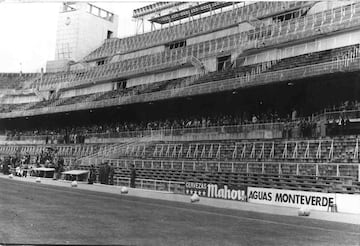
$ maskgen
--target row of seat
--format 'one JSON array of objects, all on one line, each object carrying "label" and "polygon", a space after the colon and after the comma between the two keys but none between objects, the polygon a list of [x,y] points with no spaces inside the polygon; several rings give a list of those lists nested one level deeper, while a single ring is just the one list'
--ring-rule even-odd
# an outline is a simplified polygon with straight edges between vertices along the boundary
[{"label": "row of seat", "polygon": [[285,69],[289,69],[298,67],[310,65],[322,63],[344,59],[345,57],[352,58],[357,58],[359,55],[359,44],[355,44],[334,49],[311,53],[283,59],[277,61],[277,63],[268,70],[271,71],[276,71]]},{"label": "row of seat", "polygon": [[[117,98],[123,96],[137,95],[141,94],[150,93],[163,90],[167,90],[173,88],[179,87],[183,81],[185,81],[190,77],[183,77],[185,78],[174,79],[168,80],[152,83],[136,86],[131,87],[123,89],[119,88],[119,89],[105,92],[101,92],[76,96],[64,98],[45,100],[34,104],[26,109],[32,109],[44,107],[58,106],[69,105],[73,104],[80,103],[95,101],[99,101],[109,99]],[[0,112],[9,112],[21,108],[24,104],[11,104],[11,110],[7,110],[6,104],[2,109],[0,106]]]},{"label": "row of seat", "polygon": [[39,74],[37,73],[1,73],[0,76],[0,89],[16,89],[21,88],[24,82],[30,80],[39,76]]}]

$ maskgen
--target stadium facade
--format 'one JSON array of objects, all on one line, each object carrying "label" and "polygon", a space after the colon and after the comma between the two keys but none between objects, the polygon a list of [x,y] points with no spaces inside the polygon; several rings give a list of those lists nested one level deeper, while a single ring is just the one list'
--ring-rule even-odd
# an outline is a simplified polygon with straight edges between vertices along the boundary
[{"label": "stadium facade", "polygon": [[[360,130],[359,119],[359,77],[360,3],[345,1],[314,1],[252,2],[164,2],[153,4],[134,10],[133,16],[141,27],[146,20],[151,22],[151,31],[124,38],[116,38],[117,15],[90,5],[86,5],[84,16],[97,11],[95,18],[107,24],[101,25],[95,43],[104,38],[101,44],[87,43],[83,46],[63,33],[72,30],[58,29],[57,61],[51,62],[46,72],[38,74],[1,74],[0,108],[1,144],[0,153],[5,159],[10,155],[18,157],[27,153],[32,157],[31,162],[37,161],[36,156],[49,147],[64,158],[67,170],[89,170],[93,164],[98,173],[104,161],[114,166],[114,184],[148,187],[190,194],[201,190],[186,190],[185,182],[190,182],[239,190],[267,188],[316,193],[355,194],[360,192],[359,145],[357,135]],[[75,10],[65,4],[61,24],[71,25],[74,18],[68,18]],[[84,34],[95,35],[88,31],[86,26]],[[61,47],[71,47],[71,53]]]}]

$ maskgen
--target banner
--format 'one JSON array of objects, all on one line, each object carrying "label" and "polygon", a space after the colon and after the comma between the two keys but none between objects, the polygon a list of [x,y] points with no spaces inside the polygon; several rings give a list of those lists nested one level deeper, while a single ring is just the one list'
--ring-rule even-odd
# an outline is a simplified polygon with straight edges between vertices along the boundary
[{"label": "banner", "polygon": [[185,192],[187,195],[191,195],[195,193],[199,195],[200,197],[204,197],[222,199],[229,200],[246,201],[246,187],[242,187],[230,186],[222,184],[213,184],[197,182],[185,182]]},{"label": "banner", "polygon": [[252,187],[248,187],[248,202],[262,204],[274,205],[279,206],[300,208],[301,207],[307,207],[311,209],[323,211],[327,211],[329,206],[333,206],[336,202],[335,201],[335,194],[330,193],[312,192],[301,191],[293,190],[287,190],[264,188]]}]

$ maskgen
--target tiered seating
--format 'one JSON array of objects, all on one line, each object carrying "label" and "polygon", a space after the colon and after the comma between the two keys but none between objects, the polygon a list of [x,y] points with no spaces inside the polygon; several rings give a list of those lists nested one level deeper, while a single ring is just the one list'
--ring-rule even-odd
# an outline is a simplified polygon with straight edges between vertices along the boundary
[{"label": "tiered seating", "polygon": [[1,104],[0,107],[0,113],[4,113],[11,112],[18,109],[19,108],[20,108],[27,104],[28,103],[23,103],[21,104]]},{"label": "tiered seating", "polygon": [[56,101],[58,99],[51,99],[47,100],[43,100],[36,103],[32,105],[28,108],[26,109],[34,109],[39,108],[46,107],[50,105]]},{"label": "tiered seating", "polygon": [[[204,171],[183,170],[166,168],[167,169],[136,167],[136,178],[140,179],[181,182],[191,181],[222,184],[221,183],[232,186],[250,186],[272,188],[309,191],[318,192],[333,192],[356,193],[360,193],[360,188],[355,181],[353,185],[347,185],[344,181],[344,177],[312,176],[305,176],[269,174],[242,172],[235,172],[237,173],[216,170]],[[115,163],[115,172],[114,181],[118,178],[130,178],[130,168],[116,167]],[[84,169],[90,168],[87,166],[80,167]]]},{"label": "tiered seating", "polygon": [[[343,47],[331,50],[320,51],[293,57],[286,58],[278,61],[273,61],[255,64],[247,66],[234,68],[229,68],[223,71],[218,71],[209,73],[193,81],[192,84],[198,84],[228,79],[260,72],[270,72],[310,65],[328,62],[346,57],[351,58],[355,58],[359,56],[360,49],[358,44]],[[91,98],[97,101],[107,99],[123,96],[148,93],[176,87],[176,85],[181,85],[181,81],[189,78],[183,78],[172,80],[159,82],[146,85],[137,86],[121,90],[110,91],[94,98],[90,96],[94,94],[72,97],[64,100],[56,105],[67,105],[79,102],[90,101],[86,98]],[[29,108],[38,108],[48,106],[54,102],[54,100],[49,100],[47,101],[42,101]],[[10,111],[5,108],[2,112],[9,112],[17,108],[13,106]]]},{"label": "tiered seating", "polygon": [[[301,141],[267,141],[263,142],[255,141],[248,141],[236,142],[232,141],[202,142],[187,142],[177,143],[155,142],[146,145],[142,144],[129,145],[120,150],[118,159],[110,160],[118,164],[125,161],[127,167],[133,164],[140,168],[161,169],[175,169],[191,171],[236,172],[285,175],[320,176],[334,177],[348,177],[358,180],[358,164],[351,164],[354,162],[358,163],[358,155],[354,154],[358,151],[358,145],[355,138],[346,139]],[[344,153],[348,158],[343,158]]]},{"label": "tiered seating", "polygon": [[6,73],[4,74],[0,74],[0,89],[17,89],[21,87],[22,87],[22,83],[26,81],[37,77],[40,74],[34,73]]},{"label": "tiered seating", "polygon": [[217,81],[229,79],[241,76],[243,76],[247,73],[254,73],[259,71],[264,72],[268,71],[266,70],[271,67],[271,65],[267,66],[264,65],[268,64],[272,64],[267,62],[265,63],[260,63],[252,65],[246,66],[239,66],[235,68],[228,68],[222,71],[211,72],[205,75],[194,81],[193,82],[192,84],[198,84]]},{"label": "tiered seating", "polygon": [[[215,54],[221,51],[233,49],[241,45],[245,49],[258,47],[259,42],[276,40],[281,40],[278,38],[295,39],[295,37],[288,34],[300,32],[305,35],[311,33],[315,28],[319,28],[325,25],[330,25],[325,22],[317,20],[324,20],[326,16],[330,13],[331,22],[331,28],[336,28],[337,25],[344,25],[345,22],[352,25],[354,19],[357,18],[360,12],[360,4],[354,4],[327,11],[293,20],[286,21],[268,26],[256,28],[254,31],[249,31],[225,37],[207,41],[197,44],[163,52],[134,58],[119,62],[115,62],[94,68],[90,68],[85,70],[81,70],[67,74],[65,73],[54,75],[45,76],[42,86],[68,81],[69,82],[87,82],[94,80],[117,78],[134,73],[136,74],[154,71],[160,69],[164,66],[168,68],[190,62],[183,59],[189,59],[194,56],[200,59],[208,54]],[[344,13],[351,18],[337,18],[337,13]],[[300,38],[296,37],[296,41]]]},{"label": "tiered seating", "polygon": [[187,22],[181,24],[142,34],[122,39],[109,39],[102,46],[91,53],[84,60],[92,60],[113,55],[119,53],[124,53],[157,45],[174,41],[182,38],[209,32],[227,27],[243,21],[247,21],[249,17],[256,19],[261,19],[262,17],[277,14],[282,12],[285,10],[299,8],[305,5],[310,5],[314,3],[300,2],[258,2],[234,9],[230,11],[226,11],[210,16]]},{"label": "tiered seating", "polygon": [[114,90],[106,92],[102,92],[90,94],[83,95],[72,97],[57,99],[58,103],[53,100],[45,101],[40,102],[33,106],[33,108],[37,108],[41,107],[52,106],[55,102],[56,106],[69,105],[73,104],[93,101],[97,101],[115,98],[125,96],[136,95],[154,92],[163,90],[173,88],[181,84],[181,82],[189,78],[190,77],[181,78],[157,82],[143,85],[136,86],[124,89]]},{"label": "tiered seating", "polygon": [[232,140],[220,141],[198,142],[151,142],[147,144],[131,144],[119,149],[118,158],[133,158],[149,160],[174,160],[174,158],[178,161],[206,161],[255,162],[264,163],[262,162],[307,163],[358,163],[359,159],[359,141],[354,137],[351,136],[344,139],[339,138],[318,140],[263,140],[259,141],[253,140]]},{"label": "tiered seating", "polygon": [[343,57],[351,58],[355,58],[359,56],[359,44],[355,45],[345,46],[344,47],[328,50],[320,51],[294,57],[286,58],[279,61],[273,66],[268,71],[275,71],[310,65],[328,62],[345,58]]},{"label": "tiered seating", "polygon": [[147,73],[158,69],[165,68],[169,69],[175,66],[183,65],[187,63],[190,65],[189,61],[183,60],[187,57],[186,50],[182,49],[183,50],[172,50],[134,58],[118,62],[111,63],[93,68],[84,69],[69,73],[61,73],[45,75],[43,83],[37,82],[40,83],[40,87],[52,85],[65,82],[75,82],[95,80],[115,78],[118,78],[127,74],[136,74]]},{"label": "tiered seating", "polygon": [[[134,164],[137,170],[137,178],[152,179],[183,182],[188,180],[210,182],[223,182],[230,184],[316,191],[350,192],[355,193],[359,192],[360,186],[354,181],[359,179],[358,174],[358,165],[351,162],[358,162],[359,143],[355,137],[333,139],[288,141],[284,140],[248,141],[231,140],[204,142],[165,142],[129,143],[116,146],[120,159],[111,159],[110,162],[116,165],[116,177],[129,177],[130,167]],[[96,164],[107,160],[108,154],[99,156],[95,153],[108,153],[105,149],[110,149],[112,145],[83,144],[85,145],[50,145],[62,156],[69,158],[79,158],[83,156],[94,156],[94,159],[89,158],[79,167],[87,169],[90,164]],[[35,155],[45,150],[48,146],[42,145],[23,145],[19,146],[0,146],[0,156],[18,153],[29,153],[34,160]],[[337,163],[329,163],[333,160]]]},{"label": "tiered seating", "polygon": [[62,101],[56,105],[58,106],[65,105],[69,105],[81,102],[88,102],[90,97],[91,97],[95,94],[85,94],[87,95],[83,95],[72,97],[59,99]]},{"label": "tiered seating", "polygon": [[[348,164],[328,164],[329,156],[334,155],[334,160],[338,160],[345,151],[353,146],[358,150],[355,137],[346,139],[301,141],[294,142],[276,141],[273,146],[272,141],[267,141],[263,151],[261,142],[244,141],[245,150],[240,148],[245,156],[243,162],[239,162],[233,141],[225,141],[209,143],[194,142],[186,143],[177,143],[155,142],[147,145],[141,144],[128,145],[123,150],[123,158],[108,161],[116,166],[116,177],[129,178],[130,169],[134,164],[137,171],[137,178],[185,182],[190,180],[213,183],[220,183],[277,188],[286,189],[295,189],[322,192],[337,192],[360,193],[360,185],[354,180],[358,180],[358,165]],[[273,158],[268,159],[259,157],[262,151],[267,155],[276,147]],[[287,158],[285,149],[293,156]],[[296,158],[295,153],[304,157]],[[88,168],[88,165],[82,165],[82,168]],[[332,150],[334,154],[329,154]],[[315,163],[305,163],[310,161]]]}]

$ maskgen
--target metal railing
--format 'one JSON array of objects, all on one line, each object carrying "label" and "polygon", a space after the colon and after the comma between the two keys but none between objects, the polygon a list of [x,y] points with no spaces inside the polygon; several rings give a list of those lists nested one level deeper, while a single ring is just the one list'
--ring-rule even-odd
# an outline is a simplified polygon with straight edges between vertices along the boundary
[{"label": "metal railing", "polygon": [[234,125],[213,126],[207,127],[194,127],[172,128],[163,128],[155,130],[150,130],[128,131],[122,132],[100,133],[91,133],[87,134],[88,137],[107,138],[126,138],[141,137],[164,136],[182,136],[188,134],[220,133],[242,133],[249,132],[257,130],[277,130],[282,131],[284,124],[284,122],[278,122],[274,123],[254,123]]},{"label": "metal railing", "polygon": [[[219,133],[223,134],[240,133],[248,133],[252,131],[261,130],[275,130],[282,131],[284,127],[284,122],[276,122],[272,123],[252,123],[236,125],[210,126],[212,127],[195,127],[173,128],[163,128],[151,130],[146,130],[126,131],[118,132],[96,133],[90,133],[84,134],[88,138],[139,138],[143,137],[166,136],[182,136],[188,134],[200,134]],[[57,144],[57,139],[61,139],[62,135],[59,134],[55,135],[37,135],[17,135],[12,137],[10,136],[6,139],[10,141],[13,140],[45,140],[47,136],[54,137],[54,141],[48,142],[51,144]]]},{"label": "metal railing", "polygon": [[[118,168],[123,168],[127,169],[134,167],[137,169],[154,169],[167,170],[190,171],[220,172],[243,173],[273,174],[282,175],[296,175],[319,176],[348,177],[352,177],[359,181],[360,181],[360,163],[330,163],[326,162],[320,163],[292,161],[294,162],[284,161],[215,161],[217,160],[211,161],[171,160],[133,159],[107,159],[105,158],[98,161],[98,163],[104,162],[106,161]],[[87,163],[83,166],[91,165]]]}]

